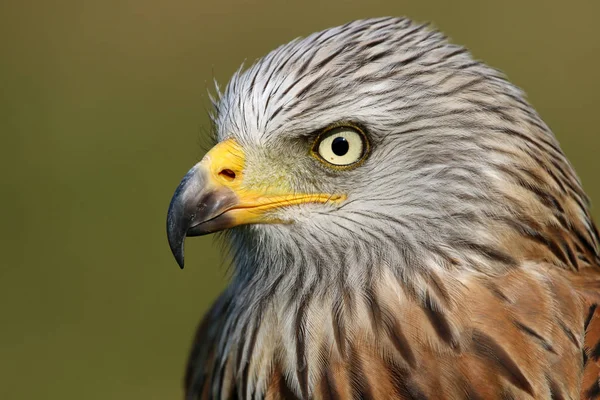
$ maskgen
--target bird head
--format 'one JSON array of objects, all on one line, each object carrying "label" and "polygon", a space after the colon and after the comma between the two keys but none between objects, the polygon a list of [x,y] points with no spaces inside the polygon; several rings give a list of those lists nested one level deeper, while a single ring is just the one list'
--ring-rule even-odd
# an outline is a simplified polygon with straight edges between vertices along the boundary
[{"label": "bird head", "polygon": [[503,243],[551,220],[554,214],[548,210],[567,180],[579,197],[585,197],[549,130],[517,89],[498,72],[473,59],[464,48],[448,43],[443,34],[401,18],[382,18],[354,22],[298,39],[278,48],[245,70],[239,69],[222,94],[217,87],[213,119],[217,143],[183,178],[169,206],[167,225],[168,239],[178,264],[183,267],[183,249],[185,237],[227,230],[234,250],[254,263],[271,264],[277,259],[286,263],[320,265],[392,263],[406,270],[422,267],[507,265],[522,253],[533,252],[535,244],[521,240],[522,248],[513,244],[509,254]]}]

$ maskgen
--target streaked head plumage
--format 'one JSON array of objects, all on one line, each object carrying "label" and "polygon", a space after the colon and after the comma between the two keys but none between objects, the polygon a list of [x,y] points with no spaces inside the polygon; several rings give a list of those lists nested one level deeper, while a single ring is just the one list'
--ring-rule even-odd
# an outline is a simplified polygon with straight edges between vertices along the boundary
[{"label": "streaked head plumage", "polygon": [[[413,262],[441,254],[445,260],[469,260],[480,266],[509,259],[498,244],[501,221],[516,214],[529,213],[537,200],[535,192],[513,192],[515,181],[531,178],[511,175],[507,171],[544,168],[568,165],[548,128],[524,99],[520,90],[508,82],[501,73],[473,59],[466,49],[450,43],[441,33],[403,18],[382,18],[356,21],[297,39],[273,51],[245,70],[238,71],[215,103],[214,124],[219,141],[234,137],[246,150],[246,178],[259,184],[283,184],[298,192],[344,193],[349,198],[343,205],[307,204],[278,210],[283,219],[297,222],[292,225],[258,225],[239,227],[231,231],[236,246],[249,239],[252,245],[272,243],[273,249],[293,248],[298,242],[325,259],[356,259],[356,255],[330,254],[339,250],[393,254],[395,249]],[[313,142],[322,130],[339,125],[357,126],[366,133],[371,150],[361,166],[341,171],[324,165],[308,154]],[[566,178],[572,180],[584,202],[577,178],[567,172]],[[481,248],[497,248],[485,256],[481,258]],[[549,177],[547,185],[561,185]]]}]

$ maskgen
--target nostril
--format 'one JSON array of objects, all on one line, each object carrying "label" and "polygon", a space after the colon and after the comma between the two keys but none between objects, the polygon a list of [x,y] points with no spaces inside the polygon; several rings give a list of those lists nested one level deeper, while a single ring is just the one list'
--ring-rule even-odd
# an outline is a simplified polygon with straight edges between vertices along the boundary
[{"label": "nostril", "polygon": [[230,169],[224,169],[219,172],[219,175],[228,181],[233,181],[236,177],[236,176],[235,172]]}]

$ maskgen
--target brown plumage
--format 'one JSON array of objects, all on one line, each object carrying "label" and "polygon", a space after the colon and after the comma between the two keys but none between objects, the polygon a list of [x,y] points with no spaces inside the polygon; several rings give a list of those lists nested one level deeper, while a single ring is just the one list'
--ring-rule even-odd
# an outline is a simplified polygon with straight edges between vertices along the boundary
[{"label": "brown plumage", "polygon": [[[598,293],[599,273],[590,271],[590,280],[583,279],[578,272],[573,273],[543,265],[528,273],[516,271],[499,276],[492,282],[474,277],[470,285],[452,291],[452,298],[443,313],[436,310],[435,302],[420,303],[408,297],[400,304],[391,304],[383,309],[368,310],[372,315],[371,326],[347,339],[345,352],[332,346],[320,350],[325,362],[321,376],[308,397],[316,399],[519,399],[524,398],[547,399],[594,399],[600,397],[600,314]],[[284,369],[274,360],[265,391],[265,399],[288,399],[303,398],[302,394],[296,393],[287,379]],[[204,366],[196,365],[197,355],[194,351],[190,358],[185,387],[192,391],[199,367],[206,372],[205,378],[209,383],[218,367],[215,359],[209,355]],[[212,311],[198,331],[194,348],[210,348],[220,323],[211,319]],[[228,362],[225,368],[222,398],[246,398],[231,378],[233,366]],[[211,399],[209,385],[205,385],[201,399]],[[587,295],[589,284],[595,288],[593,296]],[[472,316],[468,320],[460,317],[456,313]],[[598,269],[597,265],[584,268]]]},{"label": "brown plumage", "polygon": [[[185,379],[186,399],[556,399],[600,399],[600,238],[589,213],[589,202],[574,171],[551,132],[519,92],[497,72],[472,59],[464,49],[447,43],[442,35],[404,19],[388,18],[359,21],[325,31],[279,48],[246,71],[238,73],[216,103],[215,128],[219,145],[182,180],[169,209],[168,233],[173,251],[182,266],[184,237],[227,229],[234,263],[232,282],[202,320],[190,355]],[[342,158],[353,152],[325,140],[329,137],[362,146],[351,163]]]}]

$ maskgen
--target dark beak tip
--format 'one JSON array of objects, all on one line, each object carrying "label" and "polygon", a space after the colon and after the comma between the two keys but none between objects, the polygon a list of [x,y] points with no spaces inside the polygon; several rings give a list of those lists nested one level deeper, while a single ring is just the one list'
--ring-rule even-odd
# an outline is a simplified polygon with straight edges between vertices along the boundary
[{"label": "dark beak tip", "polygon": [[180,268],[184,269],[184,246],[186,237],[203,235],[228,228],[231,221],[221,214],[229,207],[237,203],[238,199],[233,190],[225,187],[214,189],[206,184],[208,179],[206,171],[193,167],[182,180],[175,191],[168,208],[166,226],[167,237],[171,251]]},{"label": "dark beak tip", "polygon": [[182,270],[184,267],[184,242],[186,235],[177,229],[169,229],[168,227],[167,232],[168,240],[170,249],[177,263]]},{"label": "dark beak tip", "polygon": [[172,249],[172,252],[175,259],[180,268],[180,269],[184,269],[184,246],[182,242],[178,249]]},{"label": "dark beak tip", "polygon": [[170,202],[167,214],[166,229],[168,242],[172,253],[177,263],[182,270],[184,267],[184,244],[191,221],[197,208],[196,203],[197,202],[186,200],[185,192],[189,190],[190,184],[203,186],[194,179],[199,177],[196,173],[196,167],[193,167],[184,177],[178,186]]},{"label": "dark beak tip", "polygon": [[167,226],[167,236],[170,249],[177,263],[182,270],[184,267],[184,243],[186,236],[187,226],[180,221],[179,218],[180,211],[176,205],[174,208],[172,203],[168,213]]}]

